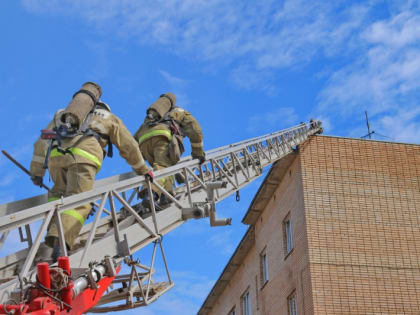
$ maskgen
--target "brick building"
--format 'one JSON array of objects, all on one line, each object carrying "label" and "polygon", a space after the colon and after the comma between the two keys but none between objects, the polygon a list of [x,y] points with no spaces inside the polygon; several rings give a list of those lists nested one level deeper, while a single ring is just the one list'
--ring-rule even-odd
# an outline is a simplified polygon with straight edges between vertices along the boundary
[{"label": "brick building", "polygon": [[243,220],[250,227],[199,311],[199,315],[280,314],[291,315],[300,314],[420,314],[420,146],[416,145],[322,136],[314,136],[300,147],[298,152],[282,159],[273,166],[253,200]]}]

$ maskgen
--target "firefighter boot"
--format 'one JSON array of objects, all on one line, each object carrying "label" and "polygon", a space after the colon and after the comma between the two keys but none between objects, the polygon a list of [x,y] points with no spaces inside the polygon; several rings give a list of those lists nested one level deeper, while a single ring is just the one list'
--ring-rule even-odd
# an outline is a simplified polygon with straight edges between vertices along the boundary
[{"label": "firefighter boot", "polygon": [[35,265],[40,262],[48,262],[46,263],[51,264],[54,262],[53,259],[53,251],[54,251],[53,247],[51,247],[44,243],[42,243],[39,247],[39,248],[36,254],[34,262]]},{"label": "firefighter boot", "polygon": [[142,203],[141,203],[144,208],[149,208],[147,209],[151,210],[151,202],[153,202],[156,210],[157,211],[161,210],[161,208],[157,202],[158,198],[159,200],[159,196],[156,192],[152,191],[153,199],[153,201],[150,200],[149,194],[146,194],[143,198]]},{"label": "firefighter boot", "polygon": [[161,194],[160,201],[159,199],[159,204],[162,209],[167,208],[172,202],[173,201],[169,199],[165,194]]}]

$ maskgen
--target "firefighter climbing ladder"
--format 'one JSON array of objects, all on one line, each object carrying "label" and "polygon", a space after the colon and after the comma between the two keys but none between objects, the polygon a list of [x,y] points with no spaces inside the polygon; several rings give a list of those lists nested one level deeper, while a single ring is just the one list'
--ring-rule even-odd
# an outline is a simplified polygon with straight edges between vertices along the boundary
[{"label": "firefighter climbing ladder", "polygon": [[[21,293],[30,280],[35,281],[36,254],[50,222],[54,219],[59,229],[61,251],[69,257],[74,286],[72,313],[79,314],[87,311],[100,313],[127,309],[149,305],[174,285],[165,256],[162,239],[164,235],[190,219],[209,218],[211,227],[231,224],[230,219],[218,218],[216,214],[216,203],[236,193],[238,199],[240,189],[262,176],[262,169],[289,154],[300,144],[306,141],[310,135],[322,132],[321,121],[311,121],[294,127],[211,150],[206,152],[206,161],[201,165],[190,157],[183,158],[177,165],[155,172],[155,179],[173,176],[183,179],[180,184],[176,184],[176,199],[154,180],[154,184],[173,202],[166,208],[158,212],[153,205],[149,214],[139,214],[135,206],[137,193],[144,184],[148,187],[149,196],[152,197],[151,184],[144,176],[136,176],[132,173],[122,174],[97,181],[93,190],[47,203],[47,195],[42,195],[27,199],[0,205],[0,249],[6,244],[9,233],[18,229],[20,237],[26,248],[7,256],[0,258],[0,304],[17,304],[22,302]],[[70,252],[66,251],[60,213],[90,202],[97,204],[97,210],[92,221],[84,226],[76,242],[75,248]],[[104,295],[91,298],[91,303],[79,305],[77,298],[87,291],[98,291],[98,281],[105,281],[101,288],[112,284]],[[152,243],[151,265],[145,265],[134,259],[132,255]],[[157,256],[160,256],[166,273],[166,281],[156,283],[153,279]],[[123,275],[118,274],[123,264],[127,265],[129,272]]]}]

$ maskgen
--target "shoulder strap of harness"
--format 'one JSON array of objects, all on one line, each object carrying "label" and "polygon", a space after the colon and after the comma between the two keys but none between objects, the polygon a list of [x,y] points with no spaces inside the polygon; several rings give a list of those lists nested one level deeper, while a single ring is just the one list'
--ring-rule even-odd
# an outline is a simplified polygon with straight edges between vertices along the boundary
[{"label": "shoulder strap of harness", "polygon": [[86,137],[93,136],[97,139],[99,143],[101,138],[107,141],[108,150],[107,151],[107,156],[111,158],[113,155],[113,148],[112,144],[108,135],[105,135],[97,132],[88,127],[92,118],[93,113],[96,108],[94,107],[93,109],[88,115],[82,125],[77,134],[83,136],[77,140],[73,147],[77,146],[80,142],[86,138]]},{"label": "shoulder strap of harness", "polygon": [[170,113],[179,107],[174,106],[171,110],[164,115],[159,122],[159,123],[163,123],[167,125],[171,130],[172,134],[180,135],[180,136],[184,137],[184,132],[183,134],[182,128],[179,123],[179,122],[172,118],[170,114],[172,114]]}]

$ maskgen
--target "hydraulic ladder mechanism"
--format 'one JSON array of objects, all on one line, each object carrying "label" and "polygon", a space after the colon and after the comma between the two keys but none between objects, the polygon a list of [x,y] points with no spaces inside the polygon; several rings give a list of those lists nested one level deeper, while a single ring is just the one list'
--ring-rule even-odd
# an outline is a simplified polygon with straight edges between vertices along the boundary
[{"label": "hydraulic ladder mechanism", "polygon": [[[20,237],[26,248],[0,258],[0,314],[61,314],[81,314],[86,312],[101,313],[129,309],[148,305],[174,286],[166,259],[162,241],[164,235],[190,219],[209,218],[211,226],[231,225],[231,218],[217,218],[216,203],[236,193],[239,198],[239,190],[261,176],[263,168],[290,154],[299,145],[307,140],[309,136],[322,132],[321,122],[313,120],[308,124],[303,123],[294,127],[207,151],[205,163],[201,164],[189,156],[182,159],[177,165],[155,172],[155,179],[171,176],[183,179],[176,186],[176,199],[155,181],[153,182],[172,203],[159,212],[152,203],[150,214],[139,213],[134,205],[137,192],[145,184],[152,201],[151,183],[143,176],[127,173],[99,180],[91,191],[48,202],[46,194],[6,204],[0,205],[0,250],[7,242],[7,237],[11,231],[18,230]],[[60,213],[87,203],[96,203],[97,210],[92,221],[84,226],[72,251],[66,249]],[[61,251],[64,255],[52,266],[36,261],[36,255],[51,220],[55,220],[58,227]],[[152,243],[152,254],[150,266],[133,259],[133,254]],[[156,283],[153,279],[157,255],[161,257],[166,273],[166,281]]]}]

